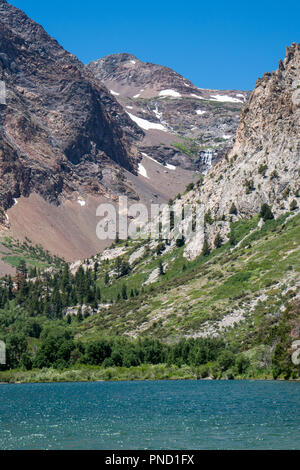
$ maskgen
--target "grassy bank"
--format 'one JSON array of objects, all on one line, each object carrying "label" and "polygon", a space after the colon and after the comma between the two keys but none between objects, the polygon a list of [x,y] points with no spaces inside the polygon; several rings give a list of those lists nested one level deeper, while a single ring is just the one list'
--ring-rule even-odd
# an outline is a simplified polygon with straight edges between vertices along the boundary
[{"label": "grassy bank", "polygon": [[28,371],[17,369],[0,372],[0,383],[40,383],[63,382],[113,381],[148,380],[183,380],[200,378],[203,379],[253,379],[260,380],[273,379],[271,372],[264,370],[253,370],[246,374],[235,374],[229,371],[223,372],[214,370],[214,367],[208,367],[205,372],[199,368],[195,368],[185,365],[181,366],[162,364],[156,365],[144,364],[140,366],[126,368],[124,367],[112,367],[106,368],[94,366],[83,366],[62,370],[51,368],[36,369]]},{"label": "grassy bank", "polygon": [[81,367],[63,370],[59,370],[52,368],[35,369],[30,371],[14,370],[5,371],[0,373],[0,382],[9,383],[25,383],[48,382],[75,382],[98,381],[111,381],[138,380],[153,380],[192,379],[196,378],[196,374],[190,367],[186,366],[179,368],[175,366],[168,366],[164,364],[156,365],[150,365],[146,364],[144,365],[126,368],[124,367],[114,367],[106,368],[94,366]]}]

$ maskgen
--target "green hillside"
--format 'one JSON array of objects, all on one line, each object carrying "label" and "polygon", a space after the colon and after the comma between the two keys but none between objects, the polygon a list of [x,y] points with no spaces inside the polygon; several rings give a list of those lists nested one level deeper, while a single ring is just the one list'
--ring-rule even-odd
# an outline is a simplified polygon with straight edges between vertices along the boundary
[{"label": "green hillside", "polygon": [[131,240],[116,243],[106,254],[109,259],[105,260],[100,255],[89,260],[75,273],[71,273],[68,266],[61,268],[56,265],[54,274],[38,275],[34,280],[21,278],[18,286],[13,288],[8,277],[3,281],[0,290],[0,336],[7,342],[9,362],[0,374],[0,381],[63,380],[92,380],[138,378],[188,378],[198,376],[220,378],[252,377],[259,378],[299,378],[299,367],[291,362],[292,344],[299,334],[300,312],[300,214],[294,211],[259,225],[259,215],[247,221],[240,220],[232,224],[230,241],[189,263],[183,256],[184,246],[180,247],[162,241],[155,244],[149,240]]}]

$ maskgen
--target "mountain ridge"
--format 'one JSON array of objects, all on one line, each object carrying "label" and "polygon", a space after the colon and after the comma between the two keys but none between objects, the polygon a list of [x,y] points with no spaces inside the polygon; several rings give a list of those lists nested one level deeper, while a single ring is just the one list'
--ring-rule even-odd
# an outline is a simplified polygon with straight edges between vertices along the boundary
[{"label": "mountain ridge", "polygon": [[247,101],[250,93],[236,90],[213,90],[197,88],[192,82],[168,67],[147,62],[142,62],[132,54],[121,53],[110,55],[92,62],[86,66],[97,78],[103,81],[133,120],[145,131],[145,138],[139,146],[140,150],[153,158],[159,157],[159,161],[199,171],[207,172],[210,167],[207,163],[207,151],[212,151],[210,160],[214,163],[223,157],[226,152],[232,147],[241,109]]},{"label": "mountain ridge", "polygon": [[[175,182],[182,190],[194,176],[191,172],[177,170],[177,172],[161,171],[158,180],[145,178],[138,173],[139,163],[142,157],[136,144],[145,136],[143,130],[130,118],[107,88],[92,75],[76,57],[63,49],[43,28],[7,2],[0,2],[0,80],[5,83],[6,103],[0,105],[0,222],[2,231],[23,240],[26,235],[36,244],[43,243],[45,248],[70,260],[90,256],[104,248],[96,237],[95,228],[97,224],[96,209],[99,204],[105,201],[115,204],[119,195],[126,195],[133,201],[141,199],[149,202],[154,196],[159,200],[167,200],[174,190]],[[151,162],[148,171],[156,172],[155,164]],[[30,221],[32,217],[38,221],[36,228]],[[72,232],[74,243],[67,245]]]},{"label": "mountain ridge", "polygon": [[[113,164],[117,163],[132,171],[136,171],[136,160],[137,154],[132,145],[132,140],[142,136],[142,131],[129,119],[103,85],[96,81],[86,73],[83,64],[71,54],[66,52],[55,40],[49,36],[42,27],[31,20],[21,11],[2,1],[0,5],[1,19],[1,51],[0,64],[0,77],[6,84],[6,105],[1,105],[1,134],[7,148],[16,155],[10,161],[15,161],[15,165],[23,168],[22,173],[33,172],[34,165],[42,173],[47,165],[56,167],[56,173],[60,165],[60,176],[78,172],[76,166],[85,158],[88,166],[88,159],[101,161],[101,152],[104,161],[111,159]],[[13,198],[32,191],[28,186],[27,180],[19,181],[21,174],[17,167],[15,171],[16,179],[15,187],[8,191],[12,195],[4,197],[2,190],[2,203],[7,210],[12,204]],[[50,198],[54,201],[57,197],[56,190],[60,193],[67,178],[63,178],[64,181],[58,180]],[[40,145],[42,139],[45,143],[42,153]],[[39,143],[33,140],[38,133]],[[94,175],[95,182],[99,181],[99,176]],[[29,166],[22,163],[29,159]],[[36,156],[43,153],[45,157]],[[9,171],[12,177],[13,169]]]}]

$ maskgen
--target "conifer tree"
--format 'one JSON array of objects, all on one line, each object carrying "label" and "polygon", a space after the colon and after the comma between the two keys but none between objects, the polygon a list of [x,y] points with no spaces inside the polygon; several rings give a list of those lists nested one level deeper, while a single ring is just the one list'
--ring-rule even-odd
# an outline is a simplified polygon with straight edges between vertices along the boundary
[{"label": "conifer tree", "polygon": [[160,276],[163,276],[165,274],[164,271],[163,265],[161,259],[159,262],[159,272]]},{"label": "conifer tree", "polygon": [[214,240],[214,242],[215,248],[219,248],[221,247],[223,242],[222,238],[220,234],[220,232],[218,232]]},{"label": "conifer tree", "polygon": [[128,298],[127,292],[127,288],[125,284],[123,284],[122,289],[122,298],[125,300],[129,299]]},{"label": "conifer tree", "polygon": [[210,253],[210,249],[209,244],[206,237],[205,236],[202,250],[202,255],[204,256],[208,256]]},{"label": "conifer tree", "polygon": [[271,207],[267,204],[265,203],[261,205],[260,216],[264,221],[270,220],[274,219],[274,216],[272,212]]},{"label": "conifer tree", "polygon": [[229,213],[230,214],[232,214],[237,215],[237,209],[234,203],[232,203]]}]

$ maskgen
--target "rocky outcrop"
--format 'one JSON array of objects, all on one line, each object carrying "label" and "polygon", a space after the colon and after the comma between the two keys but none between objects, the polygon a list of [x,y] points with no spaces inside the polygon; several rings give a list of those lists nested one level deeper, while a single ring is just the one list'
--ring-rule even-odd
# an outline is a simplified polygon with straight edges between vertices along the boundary
[{"label": "rocky outcrop", "polygon": [[249,216],[258,212],[262,203],[265,202],[273,206],[273,210],[278,213],[283,210],[287,210],[291,201],[299,196],[300,144],[299,134],[300,124],[300,44],[295,43],[287,48],[285,61],[279,63],[279,68],[272,74],[267,72],[263,78],[258,80],[248,105],[243,110],[237,132],[235,145],[228,159],[221,162],[211,173],[205,185],[204,201],[217,217],[228,214],[231,202],[235,202],[238,212],[242,216]]},{"label": "rocky outcrop", "polygon": [[[210,217],[213,222],[206,226],[207,237],[212,241],[218,230],[225,238],[230,228],[229,220],[236,220],[241,217],[248,218],[258,213],[263,203],[270,205],[275,217],[291,209],[295,210],[300,207],[300,141],[299,137],[300,121],[300,44],[293,43],[286,51],[286,56],[284,60],[279,62],[279,68],[273,73],[266,73],[262,78],[258,80],[249,102],[243,110],[237,132],[235,145],[229,155],[215,166],[206,177],[200,189],[189,193],[186,198],[192,201],[199,201],[204,207],[206,212],[210,211]],[[232,204],[237,210],[231,213]]]},{"label": "rocky outcrop", "polygon": [[102,170],[111,171],[111,179],[117,178],[121,167],[135,174],[137,166],[138,154],[135,144],[143,136],[143,132],[129,117],[111,94],[83,65],[76,57],[66,51],[37,24],[20,11],[4,1],[0,0],[0,80],[5,83],[6,93],[6,103],[0,104],[0,217],[3,223],[3,211],[12,206],[13,199],[35,192],[40,194],[49,201],[57,203],[79,188],[90,193],[105,193],[106,187]]}]

